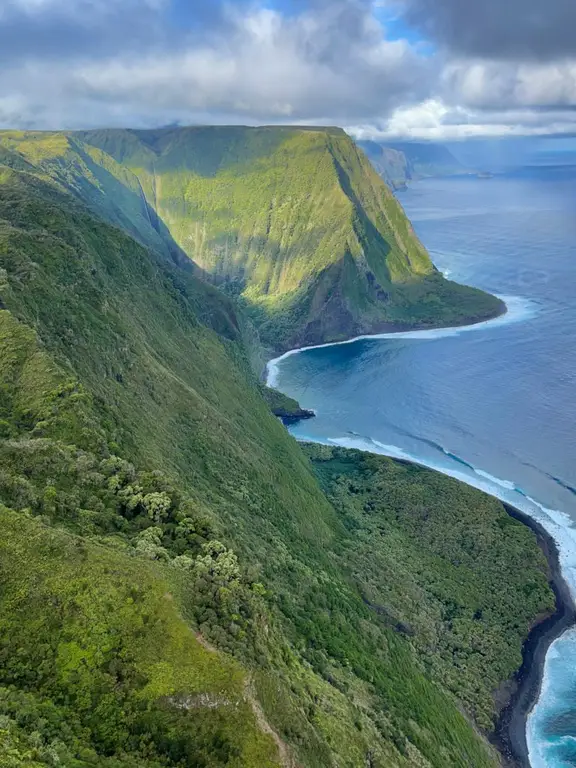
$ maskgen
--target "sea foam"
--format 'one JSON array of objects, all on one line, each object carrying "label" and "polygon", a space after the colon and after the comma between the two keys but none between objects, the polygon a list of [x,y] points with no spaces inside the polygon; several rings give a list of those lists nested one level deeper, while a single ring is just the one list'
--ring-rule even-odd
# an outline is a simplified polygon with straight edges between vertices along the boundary
[{"label": "sea foam", "polygon": [[[517,508],[539,522],[553,538],[558,547],[561,568],[572,595],[576,601],[576,531],[569,516],[565,512],[547,507],[526,493],[511,481],[499,478],[477,468],[439,447],[442,452],[460,466],[464,465],[465,470],[429,460],[408,452],[397,446],[383,443],[370,437],[355,434],[337,438],[328,438],[322,441],[328,444],[384,455],[397,459],[406,460],[442,473],[487,493]],[[527,725],[527,738],[531,768],[569,768],[569,764],[555,756],[559,745],[557,739],[548,740],[542,735],[546,733],[546,717],[563,713],[562,706],[567,696],[562,694],[562,681],[571,688],[572,696],[576,690],[576,674],[573,661],[576,657],[576,628],[565,633],[552,644],[547,654],[538,704],[529,715]]]},{"label": "sea foam", "polygon": [[[548,507],[526,493],[511,480],[497,477],[453,454],[441,446],[436,446],[443,457],[443,462],[435,462],[407,452],[398,446],[385,444],[366,436],[352,434],[342,437],[325,439],[326,443],[377,453],[419,464],[441,472],[498,498],[502,501],[516,507],[541,523],[557,543],[562,571],[576,601],[576,531],[569,516],[565,513]],[[361,340],[384,340],[397,339],[434,340],[485,329],[499,327],[530,319],[537,313],[538,307],[535,302],[516,296],[499,296],[507,305],[507,313],[494,319],[466,326],[405,332],[364,335],[346,341],[294,349],[271,361],[267,368],[267,382],[271,387],[278,384],[281,363],[289,357],[309,350],[354,343]],[[320,442],[315,436],[312,441]]]},{"label": "sea foam", "polygon": [[[340,446],[383,455],[421,465],[440,472],[489,494],[529,515],[543,526],[557,544],[561,568],[573,598],[576,603],[576,530],[569,515],[559,510],[549,508],[525,492],[511,480],[497,477],[469,463],[439,445],[435,446],[442,455],[442,461],[436,462],[408,452],[397,446],[383,443],[371,437],[351,433],[347,436],[323,439],[301,436],[297,439]],[[542,732],[546,714],[556,709],[558,680],[568,675],[573,668],[563,669],[563,662],[576,658],[576,628],[565,633],[552,644],[546,658],[538,706],[533,709],[528,718],[527,736],[531,768],[566,768],[567,764],[554,759],[549,750],[551,744],[543,740]],[[353,343],[364,340],[407,339],[432,341],[468,332],[495,328],[531,319],[539,311],[536,303],[521,297],[499,296],[507,304],[507,313],[494,319],[466,326],[405,332],[363,335],[346,341],[294,349],[271,361],[267,368],[267,382],[271,387],[278,384],[281,362],[291,356],[308,350]],[[569,651],[559,650],[567,644],[571,646]],[[576,688],[576,673],[572,677]]]},{"label": "sea foam", "polygon": [[347,340],[292,349],[268,363],[266,371],[266,383],[272,387],[276,386],[279,379],[279,366],[287,358],[306,351],[350,344],[366,340],[395,340],[399,339],[420,340],[434,340],[457,336],[466,332],[484,330],[508,325],[527,320],[535,316],[537,312],[537,307],[536,303],[522,296],[497,296],[506,304],[507,310],[504,314],[492,319],[469,325],[432,329],[392,332],[361,335]]},{"label": "sea foam", "polygon": [[548,726],[548,721],[559,719],[568,725],[567,717],[573,718],[574,697],[576,688],[576,666],[572,661],[576,656],[576,629],[570,629],[554,642],[549,649],[546,659],[538,706],[534,708],[528,718],[527,729],[527,738],[531,768],[569,768],[575,764],[563,759],[561,754],[563,746],[570,746],[571,735],[559,736]]}]

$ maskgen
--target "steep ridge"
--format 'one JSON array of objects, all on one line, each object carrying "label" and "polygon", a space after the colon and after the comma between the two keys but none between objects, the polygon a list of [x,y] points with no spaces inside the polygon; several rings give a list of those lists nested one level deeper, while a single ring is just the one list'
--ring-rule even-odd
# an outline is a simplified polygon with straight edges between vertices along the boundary
[{"label": "steep ridge", "polygon": [[[395,473],[386,459],[356,465],[346,452],[313,453],[315,467],[269,411],[248,361],[249,331],[239,309],[219,291],[169,261],[166,250],[145,248],[122,230],[146,218],[141,208],[122,209],[93,195],[105,184],[78,161],[72,138],[34,137],[28,149],[4,149],[0,173],[0,495],[3,536],[0,545],[0,748],[12,750],[15,765],[124,766],[275,766],[292,758],[277,748],[284,743],[298,765],[316,767],[348,765],[387,768],[496,766],[499,760],[467,717],[488,731],[496,709],[491,702],[491,686],[508,678],[519,665],[522,639],[535,619],[551,610],[545,568],[533,536],[488,498],[428,472],[429,484]],[[456,556],[471,524],[487,543],[473,563]],[[507,592],[499,605],[478,615],[496,582],[525,590],[522,602]],[[461,522],[439,518],[438,527],[413,525],[439,499]],[[497,659],[476,645],[481,636],[496,638]],[[416,534],[422,528],[434,535],[436,553]],[[59,141],[63,160],[50,167],[57,152],[41,144]],[[451,527],[450,548],[441,548],[442,526]],[[212,655],[195,636],[197,632],[220,651]],[[435,642],[449,628],[454,645]],[[482,591],[476,582],[482,572],[491,573]],[[382,494],[361,500],[367,486]],[[363,190],[348,190],[362,202]],[[252,690],[266,716],[262,720]]]},{"label": "steep ridge", "polygon": [[2,131],[0,135],[0,160],[6,165],[16,169],[42,173],[45,178],[55,181],[63,191],[67,191],[86,204],[95,214],[114,225],[120,227],[140,242],[183,266],[190,265],[190,261],[172,239],[169,232],[147,200],[138,177],[100,150],[61,133]]},{"label": "steep ridge", "polygon": [[0,133],[0,143],[41,166],[44,171],[86,202],[97,214],[122,227],[145,245],[167,252],[180,263],[184,253],[220,287],[241,300],[267,346],[278,352],[301,345],[337,340],[367,332],[433,325],[453,325],[494,316],[505,309],[499,300],[480,291],[446,281],[434,267],[394,197],[350,138],[339,129],[209,127],[164,129],[153,131],[107,130],[62,134]]},{"label": "steep ridge", "polygon": [[377,171],[389,185],[396,189],[404,186],[410,181],[433,176],[456,175],[464,174],[470,171],[465,166],[461,164],[448,148],[440,144],[429,142],[388,142],[365,140],[361,140],[356,143],[365,152]]},{"label": "steep ridge", "polygon": [[424,178],[430,176],[455,175],[466,173],[468,169],[458,160],[448,147],[434,142],[422,142],[408,141],[406,142],[394,142],[385,145],[404,154],[410,164],[414,178]]},{"label": "steep ridge", "polygon": [[396,201],[351,140],[341,129],[229,128],[183,128],[154,131],[95,131],[76,134],[85,142],[101,148],[139,176],[148,199],[183,250],[208,273],[226,282],[230,291],[241,296],[260,329],[264,343],[278,349],[333,340],[397,325],[450,324],[497,314],[503,308],[498,301],[482,293],[446,282],[436,271]]},{"label": "steep ridge", "polygon": [[405,153],[401,151],[372,140],[360,140],[356,143],[366,154],[376,171],[381,176],[388,186],[395,190],[405,187],[409,181],[413,180],[413,168]]}]

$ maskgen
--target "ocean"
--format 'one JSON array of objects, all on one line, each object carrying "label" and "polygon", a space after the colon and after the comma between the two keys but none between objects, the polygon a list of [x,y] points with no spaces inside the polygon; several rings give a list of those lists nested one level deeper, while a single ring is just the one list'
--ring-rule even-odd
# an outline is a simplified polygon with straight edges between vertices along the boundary
[{"label": "ocean", "polygon": [[[503,297],[509,308],[506,316],[474,327],[385,335],[288,354],[269,367],[270,382],[318,414],[315,419],[297,424],[291,430],[295,437],[376,452],[422,463],[478,487],[523,510],[542,522],[558,543],[563,571],[575,596],[576,587],[576,166],[523,167],[485,180],[470,176],[424,180],[397,194],[438,268],[450,279],[474,285]],[[553,644],[547,658],[541,695],[528,721],[527,734],[532,768],[563,768],[576,765],[576,631],[571,630]]]}]

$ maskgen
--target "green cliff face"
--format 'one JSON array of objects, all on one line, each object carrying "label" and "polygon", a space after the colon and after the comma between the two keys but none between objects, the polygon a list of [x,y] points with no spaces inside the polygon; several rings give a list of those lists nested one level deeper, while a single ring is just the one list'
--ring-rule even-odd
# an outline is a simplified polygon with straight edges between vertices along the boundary
[{"label": "green cliff face", "polygon": [[[0,632],[0,752],[19,768],[61,765],[73,768],[281,767],[466,768],[498,765],[498,759],[476,727],[489,730],[495,712],[491,692],[519,666],[522,641],[535,618],[551,609],[543,557],[530,531],[511,520],[497,502],[428,471],[409,470],[386,459],[320,448],[301,449],[271,413],[249,361],[255,347],[250,325],[230,298],[179,264],[183,255],[148,201],[153,180],[122,165],[140,139],[129,132],[115,159],[74,136],[3,134],[0,161]],[[214,159],[206,153],[204,172],[214,171]],[[239,163],[243,148],[229,146]],[[245,164],[258,163],[255,147]]]},{"label": "green cliff face", "polygon": [[0,142],[24,158],[34,162],[110,222],[119,225],[142,242],[182,262],[185,253],[214,283],[239,299],[258,328],[264,344],[275,351],[350,337],[362,333],[417,326],[458,324],[494,316],[504,309],[500,301],[487,294],[446,281],[435,269],[393,195],[349,137],[339,129],[320,129],[214,127],[164,129],[156,131],[101,130],[68,134],[0,134]]}]

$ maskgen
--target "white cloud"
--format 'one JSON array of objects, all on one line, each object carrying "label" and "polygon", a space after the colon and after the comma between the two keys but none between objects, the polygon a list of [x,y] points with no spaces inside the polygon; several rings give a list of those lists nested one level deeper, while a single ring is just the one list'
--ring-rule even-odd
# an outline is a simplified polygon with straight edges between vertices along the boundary
[{"label": "white cloud", "polygon": [[447,64],[442,76],[442,87],[451,94],[454,100],[476,107],[517,107],[550,108],[576,106],[576,60],[568,60],[543,64],[535,63],[521,63],[486,61],[465,61],[459,60]]},{"label": "white cloud", "polygon": [[408,138],[420,140],[441,141],[481,137],[526,136],[573,133],[576,128],[576,115],[569,112],[555,110],[541,112],[529,109],[518,109],[482,111],[458,106],[450,106],[440,100],[430,99],[411,107],[400,107],[393,112],[390,118],[377,127],[371,124],[348,126],[348,132],[360,139],[391,139]]},{"label": "white cloud", "polygon": [[[66,126],[87,124],[96,112],[100,123],[109,121],[111,116],[141,122],[197,119],[199,114],[210,113],[217,122],[229,114],[246,121],[279,120],[340,122],[385,113],[402,102],[419,100],[425,94],[426,64],[405,41],[386,41],[381,27],[366,10],[356,15],[354,36],[347,39],[337,3],[329,6],[290,17],[270,9],[257,8],[245,15],[230,10],[225,31],[202,44],[184,46],[172,52],[163,51],[95,60],[77,58],[71,62],[49,64],[32,60],[14,69],[0,82],[0,97],[26,93],[31,113],[43,127],[55,127],[66,113]],[[100,108],[86,110],[87,103]]]},{"label": "white cloud", "polygon": [[469,136],[576,130],[576,61],[566,59],[544,63],[455,56],[445,49],[434,51],[422,41],[390,40],[386,35],[387,23],[398,33],[400,0],[300,0],[291,14],[262,5],[263,0],[235,0],[224,6],[220,0],[187,0],[193,23],[178,28],[163,14],[173,0],[0,0],[0,14],[11,11],[10,24],[0,24],[0,126],[51,128],[108,125],[154,126],[169,123],[279,122],[337,124],[363,133],[436,139]]}]

